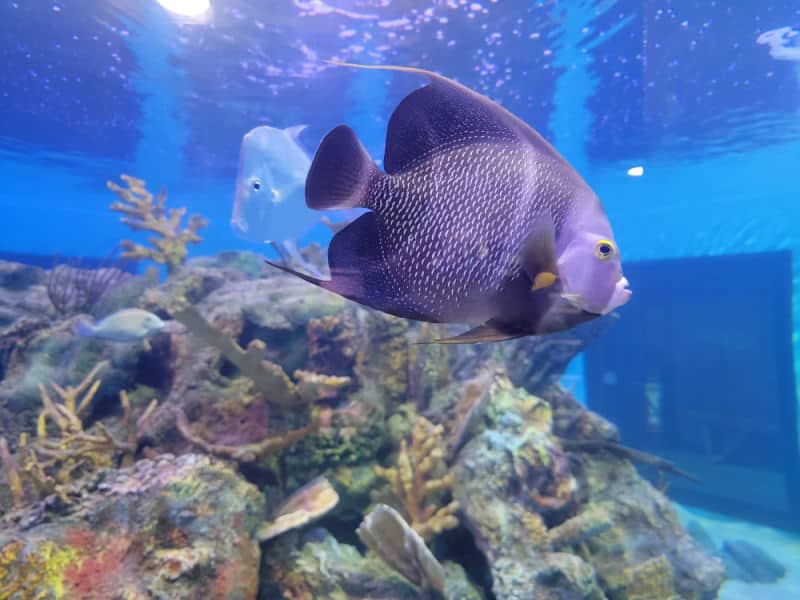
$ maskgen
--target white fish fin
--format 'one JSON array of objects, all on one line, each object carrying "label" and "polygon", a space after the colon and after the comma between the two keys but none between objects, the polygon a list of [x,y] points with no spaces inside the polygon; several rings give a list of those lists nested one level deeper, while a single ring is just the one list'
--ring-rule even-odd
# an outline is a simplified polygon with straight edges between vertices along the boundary
[{"label": "white fish fin", "polygon": [[84,320],[80,320],[75,323],[74,329],[77,335],[81,338],[86,338],[94,336],[95,332],[95,327],[93,323]]},{"label": "white fish fin", "polygon": [[309,126],[305,124],[293,126],[287,128],[283,130],[288,136],[295,140],[299,139],[299,135]]}]

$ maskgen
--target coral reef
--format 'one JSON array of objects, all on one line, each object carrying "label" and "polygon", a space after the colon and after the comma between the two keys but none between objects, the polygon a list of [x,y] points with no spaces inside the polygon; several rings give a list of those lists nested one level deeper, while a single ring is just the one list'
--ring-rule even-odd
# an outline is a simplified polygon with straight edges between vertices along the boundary
[{"label": "coral reef", "polygon": [[63,316],[81,313],[91,313],[107,292],[132,276],[112,265],[113,251],[97,268],[81,268],[81,260],[73,260],[63,264],[56,265],[47,273],[46,284],[47,295],[53,307]]},{"label": "coral reef", "polygon": [[361,350],[358,357],[356,370],[362,380],[372,380],[378,388],[378,391],[385,402],[389,404],[406,401],[408,392],[408,380],[410,359],[409,324],[407,320],[374,313],[368,313],[363,319],[366,325],[362,334],[370,343]]},{"label": "coral reef", "polygon": [[[455,468],[454,495],[462,506],[463,522],[469,528],[482,552],[487,556],[492,573],[494,594],[498,599],[546,597],[560,594],[586,598],[673,597],[694,599],[711,598],[723,579],[719,563],[707,557],[680,528],[676,515],[665,498],[637,476],[628,462],[611,454],[578,455],[579,461],[570,460],[554,432],[553,413],[548,403],[513,386],[504,375],[498,374],[490,389],[481,430],[459,452]],[[653,589],[646,588],[646,583],[658,580],[659,591],[670,590],[668,596],[647,596]],[[644,549],[639,542],[645,535],[650,540]]]},{"label": "coral reef", "polygon": [[[341,543],[323,529],[312,532],[299,549],[287,552],[282,548],[273,552],[265,551],[259,599],[316,600],[326,598],[346,600],[425,600],[422,589],[384,563],[376,554],[371,552],[364,556],[353,546]],[[443,576],[444,600],[482,600],[483,596],[469,581],[463,568],[456,563],[445,561],[441,566]]]},{"label": "coral reef", "polygon": [[[364,309],[339,297],[266,269],[257,254],[232,252],[184,261],[178,224],[170,228],[171,243],[156,248],[174,262],[163,284],[152,274],[131,277],[102,297],[96,315],[135,305],[170,320],[145,353],[139,344],[116,345],[75,338],[74,318],[61,316],[48,301],[45,271],[0,262],[0,464],[0,593],[66,598],[213,597],[288,599],[449,598],[453,599],[648,598],[661,594],[688,600],[712,598],[722,579],[722,565],[706,556],[679,526],[668,500],[640,478],[628,460],[645,460],[673,475],[675,468],[621,446],[615,426],[586,410],[557,383],[567,361],[614,319],[548,339],[528,338],[502,344],[442,347],[415,343],[449,335],[444,325],[413,323]],[[162,226],[172,223],[161,199],[147,198],[143,185],[131,179],[127,193]],[[355,547],[359,534],[371,549],[364,555]]]},{"label": "coral reef", "polygon": [[458,502],[454,501],[442,505],[442,497],[451,489],[454,474],[448,472],[444,459],[444,450],[442,440],[443,426],[439,425],[433,426],[425,417],[418,417],[411,432],[411,445],[403,439],[397,455],[397,466],[387,468],[377,465],[375,469],[377,474],[388,481],[399,508],[405,513],[410,520],[411,528],[424,540],[428,541],[441,532],[458,526],[457,512],[459,508]]},{"label": "coral reef", "polygon": [[[51,384],[61,402],[54,401],[44,385],[40,385],[42,408],[38,418],[35,441],[30,441],[25,433],[20,434],[16,459],[9,454],[7,440],[0,436],[0,459],[16,505],[21,507],[26,501],[26,487],[31,488],[38,497],[56,493],[65,504],[70,501],[67,495],[67,486],[77,479],[102,467],[111,466],[121,454],[120,464],[124,466],[132,464],[142,423],[151,415],[157,404],[154,399],[139,417],[134,419],[130,402],[126,391],[120,391],[120,401],[123,411],[121,427],[124,436],[116,437],[102,422],[95,425],[97,434],[86,430],[82,418],[100,386],[102,380],[95,378],[107,364],[99,362],[77,386],[62,387],[55,383]],[[47,423],[55,425],[56,435],[52,436]]]},{"label": "coral reef", "polygon": [[264,500],[258,490],[222,464],[203,456],[185,455],[177,458],[164,454],[155,460],[141,460],[133,467],[117,470],[101,470],[81,488],[77,504],[68,512],[54,515],[47,509],[20,517],[20,525],[8,524],[0,530],[0,598],[79,598],[87,600],[106,600],[110,598],[255,598],[257,588],[260,551],[255,534],[263,520]]},{"label": "coral reef", "polygon": [[349,384],[351,378],[317,374],[297,369],[294,373],[296,383],[292,381],[280,366],[266,359],[266,345],[262,340],[254,339],[243,349],[230,335],[213,327],[194,306],[187,301],[185,295],[176,295],[171,300],[169,311],[171,316],[204,342],[218,349],[223,356],[239,369],[240,373],[252,380],[257,388],[268,397],[270,403],[283,406],[292,406],[308,404],[317,399],[330,395],[335,395],[337,390]]},{"label": "coral reef", "polygon": [[198,215],[192,215],[184,229],[180,229],[186,208],[166,209],[166,190],[162,189],[156,198],[145,188],[145,181],[128,175],[120,175],[121,180],[128,187],[123,187],[112,181],[107,181],[107,187],[118,196],[119,200],[111,205],[110,209],[124,215],[120,221],[135,231],[146,231],[156,234],[147,239],[153,247],[149,248],[129,240],[121,241],[122,258],[137,260],[148,259],[166,266],[168,273],[173,273],[184,264],[188,253],[187,244],[199,244],[202,239],[197,232],[207,226],[207,221]]}]

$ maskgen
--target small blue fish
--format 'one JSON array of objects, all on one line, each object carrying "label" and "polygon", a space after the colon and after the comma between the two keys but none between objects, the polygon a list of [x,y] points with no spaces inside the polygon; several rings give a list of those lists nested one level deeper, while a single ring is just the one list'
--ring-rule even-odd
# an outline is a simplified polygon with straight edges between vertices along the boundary
[{"label": "small blue fish", "polygon": [[135,308],[131,309],[123,309],[108,316],[95,324],[80,322],[77,325],[78,334],[82,337],[92,337],[109,341],[124,342],[141,340],[163,328],[166,324],[157,315],[141,309]]},{"label": "small blue fish", "polygon": [[422,321],[472,324],[478,327],[444,342],[459,343],[494,341],[566,330],[627,303],[631,294],[621,268],[620,254],[601,201],[571,166],[535,130],[502,107],[458,83],[426,70],[400,67],[374,67],[426,76],[431,82],[407,96],[395,110],[388,124],[383,173],[373,162],[351,128],[339,125],[322,140],[309,170],[305,190],[307,206],[319,210],[361,207],[370,210],[335,235],[327,252],[331,279],[323,279],[276,265],[316,285],[386,313]]}]

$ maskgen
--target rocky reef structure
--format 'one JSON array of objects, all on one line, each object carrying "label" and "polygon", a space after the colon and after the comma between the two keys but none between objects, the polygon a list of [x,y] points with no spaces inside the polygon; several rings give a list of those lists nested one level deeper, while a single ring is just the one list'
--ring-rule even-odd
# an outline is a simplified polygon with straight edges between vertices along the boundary
[{"label": "rocky reef structure", "polygon": [[260,550],[256,535],[264,512],[264,499],[257,489],[228,467],[205,456],[188,454],[178,457],[165,454],[154,460],[141,460],[130,468],[100,470],[74,489],[80,500],[69,510],[37,505],[9,520],[0,531],[0,598],[81,598],[89,600],[106,600],[110,598],[163,598],[193,600],[199,598],[252,598],[257,594]]},{"label": "rocky reef structure", "polygon": [[[77,316],[57,311],[48,300],[45,271],[0,262],[0,548],[0,598],[135,598],[390,599],[412,598],[490,600],[545,598],[630,599],[713,599],[723,579],[723,567],[683,531],[668,500],[638,475],[630,460],[648,462],[672,476],[681,474],[668,463],[624,449],[613,425],[582,407],[558,382],[568,361],[613,321],[613,317],[553,338],[459,347],[416,344],[448,334],[443,326],[413,323],[371,311],[268,269],[258,255],[232,252],[186,261],[185,245],[194,242],[199,226],[180,232],[182,212],[167,214],[163,197],[148,196],[141,181],[129,179],[127,210],[150,214],[168,244],[155,245],[161,258],[130,248],[136,256],[168,265],[169,276],[162,283],[152,274],[133,276],[102,300],[101,314],[132,306],[150,310],[169,323],[148,344],[78,339],[73,329]],[[313,262],[319,253],[313,248],[304,257]]]},{"label": "rocky reef structure", "polygon": [[721,581],[720,563],[707,557],[701,548],[683,531],[667,498],[639,477],[628,461],[611,455],[569,454],[554,431],[551,404],[512,385],[505,375],[498,374],[490,389],[480,432],[460,451],[455,467],[455,496],[463,508],[464,520],[491,566],[495,598],[535,598],[567,593],[582,598],[713,598]]}]

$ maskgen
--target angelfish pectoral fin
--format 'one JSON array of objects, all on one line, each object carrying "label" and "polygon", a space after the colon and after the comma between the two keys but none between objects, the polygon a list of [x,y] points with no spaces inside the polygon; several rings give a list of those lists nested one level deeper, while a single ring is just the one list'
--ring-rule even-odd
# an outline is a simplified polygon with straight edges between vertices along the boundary
[{"label": "angelfish pectoral fin", "polygon": [[538,218],[520,251],[520,262],[523,269],[532,282],[532,290],[534,291],[552,286],[558,278],[556,266],[554,226],[550,215],[543,215]]},{"label": "angelfish pectoral fin", "polygon": [[514,339],[526,335],[525,333],[504,331],[500,329],[490,321],[461,334],[448,338],[433,340],[426,342],[417,342],[420,344],[446,344],[451,345],[496,342]]},{"label": "angelfish pectoral fin", "polygon": [[554,272],[544,271],[539,273],[534,277],[533,282],[532,290],[535,291],[545,288],[549,287],[554,284],[558,277]]}]

